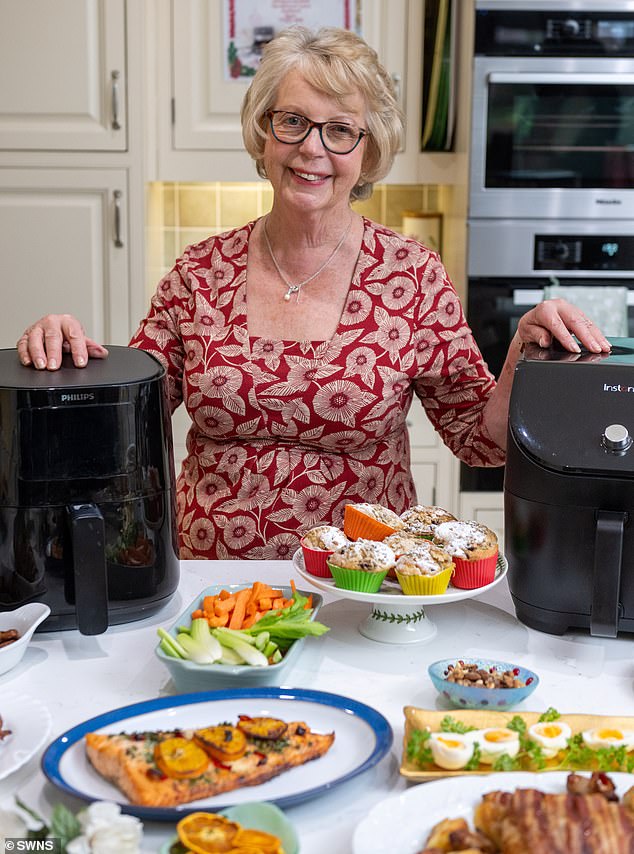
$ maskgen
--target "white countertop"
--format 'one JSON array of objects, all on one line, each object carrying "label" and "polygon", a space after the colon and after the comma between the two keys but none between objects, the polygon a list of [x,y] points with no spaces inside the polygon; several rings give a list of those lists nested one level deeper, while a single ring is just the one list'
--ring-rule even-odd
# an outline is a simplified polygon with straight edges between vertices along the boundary
[{"label": "white countertop", "polygon": [[[434,638],[421,644],[384,644],[364,638],[356,627],[370,612],[367,603],[333,599],[327,592],[318,619],[331,627],[321,639],[308,638],[299,659],[283,673],[285,687],[308,688],[349,696],[376,708],[390,721],[394,731],[393,751],[371,770],[321,796],[284,810],[299,832],[302,854],[349,854],[354,828],[376,802],[407,787],[399,772],[403,731],[403,706],[409,704],[427,708],[444,708],[426,674],[427,665],[436,659],[473,656],[507,659],[537,671],[541,681],[536,691],[519,709],[542,711],[552,705],[562,713],[634,714],[632,645],[630,638],[596,639],[585,633],[571,633],[561,638],[533,631],[516,621],[506,581],[479,597],[426,608],[438,631]],[[41,699],[54,719],[51,739],[84,720],[123,705],[177,693],[168,672],[154,654],[157,626],[169,627],[189,603],[202,589],[212,584],[249,583],[257,579],[280,585],[294,578],[301,590],[310,586],[294,572],[292,562],[183,561],[179,591],[163,610],[146,620],[110,628],[105,634],[88,638],[75,631],[36,634],[20,665],[0,678],[0,707],[3,692],[22,693]],[[85,804],[61,793],[45,779],[39,768],[40,754],[0,783],[0,802],[15,794],[48,820],[54,803],[61,801],[75,811]],[[143,851],[156,852],[175,832],[172,824],[146,822]]]}]

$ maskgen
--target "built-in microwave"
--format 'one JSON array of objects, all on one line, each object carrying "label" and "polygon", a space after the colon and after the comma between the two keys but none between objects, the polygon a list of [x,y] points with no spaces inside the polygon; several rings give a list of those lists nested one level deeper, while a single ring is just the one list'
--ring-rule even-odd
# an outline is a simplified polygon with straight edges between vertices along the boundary
[{"label": "built-in microwave", "polygon": [[621,219],[634,217],[634,1],[572,0],[557,2],[498,0],[477,0],[473,81],[469,218],[518,218],[527,217]]}]

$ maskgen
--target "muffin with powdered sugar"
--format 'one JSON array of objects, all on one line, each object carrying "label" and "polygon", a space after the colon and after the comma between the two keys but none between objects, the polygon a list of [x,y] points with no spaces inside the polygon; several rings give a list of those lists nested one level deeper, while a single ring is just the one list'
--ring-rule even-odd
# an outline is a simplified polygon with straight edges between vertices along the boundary
[{"label": "muffin with powdered sugar", "polygon": [[351,540],[365,539],[381,541],[387,536],[403,528],[404,524],[398,515],[393,511],[379,504],[362,503],[344,505],[344,531]]},{"label": "muffin with powdered sugar", "polygon": [[328,559],[328,565],[334,579],[336,587],[364,592],[377,592],[386,576],[388,571],[395,566],[396,558],[393,550],[382,542],[360,539],[344,546],[333,553]]},{"label": "muffin with powdered sugar", "polygon": [[486,526],[478,522],[457,520],[442,523],[435,528],[433,542],[446,550],[452,557],[455,567],[452,583],[456,587],[471,589],[483,586],[494,581],[498,552],[498,542],[496,534]]},{"label": "muffin with powdered sugar", "polygon": [[401,513],[400,518],[404,524],[403,532],[409,533],[413,536],[421,537],[431,540],[436,526],[444,522],[452,521],[456,521],[456,517],[442,508],[436,506],[416,505]]},{"label": "muffin with powdered sugar", "polygon": [[454,564],[451,556],[442,548],[427,540],[420,540],[418,545],[398,558],[395,568],[395,573],[403,592],[407,595],[438,595],[445,592],[454,570]]},{"label": "muffin with powdered sugar", "polygon": [[310,574],[321,577],[330,578],[331,574],[327,564],[327,559],[334,551],[350,542],[348,538],[341,529],[328,525],[321,525],[311,529],[304,534],[300,541],[306,570]]}]

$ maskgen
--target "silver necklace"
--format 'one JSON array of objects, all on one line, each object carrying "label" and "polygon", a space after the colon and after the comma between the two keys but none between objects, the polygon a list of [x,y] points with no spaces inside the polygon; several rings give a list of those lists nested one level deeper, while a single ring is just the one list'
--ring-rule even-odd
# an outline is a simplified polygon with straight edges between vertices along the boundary
[{"label": "silver necklace", "polygon": [[302,287],[318,277],[331,262],[342,246],[351,228],[353,217],[351,212],[350,221],[347,227],[335,248],[318,270],[302,281],[295,284],[291,283],[280,267],[274,255],[270,242],[267,230],[267,220],[265,219],[263,224],[265,241],[269,254],[278,274],[287,287],[287,291],[283,298],[286,302],[290,301],[291,295],[297,293],[299,302],[300,292]]}]

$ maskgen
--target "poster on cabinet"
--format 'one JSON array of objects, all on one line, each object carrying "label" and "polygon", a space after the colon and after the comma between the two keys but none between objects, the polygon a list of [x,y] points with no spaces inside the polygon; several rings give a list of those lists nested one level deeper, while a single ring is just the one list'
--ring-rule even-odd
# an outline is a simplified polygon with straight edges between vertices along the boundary
[{"label": "poster on cabinet", "polygon": [[324,26],[334,26],[361,32],[360,0],[224,0],[224,67],[226,80],[244,81],[253,76],[258,67],[264,45],[282,30],[290,26],[299,25],[314,29]]}]

